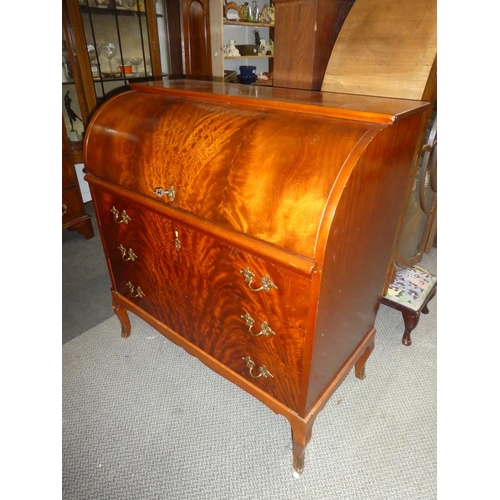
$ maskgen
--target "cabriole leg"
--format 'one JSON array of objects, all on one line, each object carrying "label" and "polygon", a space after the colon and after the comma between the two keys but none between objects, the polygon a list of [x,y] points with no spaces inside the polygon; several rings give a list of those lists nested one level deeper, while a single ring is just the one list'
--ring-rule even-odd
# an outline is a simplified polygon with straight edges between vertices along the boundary
[{"label": "cabriole leg", "polygon": [[362,380],[366,377],[365,370],[366,362],[374,348],[374,343],[372,340],[355,364],[355,374],[356,378]]},{"label": "cabriole leg", "polygon": [[405,325],[405,329],[404,334],[402,339],[402,343],[406,346],[410,346],[412,342],[411,337],[411,332],[414,330],[418,323],[420,318],[420,313],[409,313],[403,312],[403,316]]},{"label": "cabriole leg", "polygon": [[121,324],[122,330],[121,336],[124,338],[128,338],[131,333],[131,326],[130,321],[127,310],[121,303],[117,297],[114,292],[112,292],[113,302],[113,309],[115,313],[119,319]]}]

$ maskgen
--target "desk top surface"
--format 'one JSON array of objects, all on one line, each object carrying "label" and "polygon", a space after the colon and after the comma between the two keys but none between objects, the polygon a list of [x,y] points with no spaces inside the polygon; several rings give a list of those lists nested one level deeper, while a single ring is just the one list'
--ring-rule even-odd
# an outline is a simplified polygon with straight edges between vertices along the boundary
[{"label": "desk top surface", "polygon": [[430,105],[427,102],[383,97],[302,90],[272,87],[245,85],[195,80],[170,80],[166,77],[162,81],[150,82],[130,85],[131,89],[140,92],[147,92],[187,98],[194,98],[216,102],[280,110],[346,119],[352,119],[377,123],[391,123],[408,116],[421,111]]}]

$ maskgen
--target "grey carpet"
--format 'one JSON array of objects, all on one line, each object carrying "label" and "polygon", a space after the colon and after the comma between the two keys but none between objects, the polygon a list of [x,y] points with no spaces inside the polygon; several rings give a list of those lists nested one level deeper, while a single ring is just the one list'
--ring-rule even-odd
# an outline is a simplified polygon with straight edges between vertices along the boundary
[{"label": "grey carpet", "polygon": [[88,240],[75,231],[66,230],[62,232],[62,344],[66,343],[100,323],[113,316],[112,304],[110,292],[111,282],[96,220],[93,204],[90,202],[85,204],[86,213],[91,216],[95,236]]},{"label": "grey carpet", "polygon": [[[316,419],[311,440],[307,448],[304,473],[297,479],[292,476],[291,434],[288,421],[209,369],[131,314],[132,337],[121,339],[119,321],[114,316],[63,345],[63,439],[62,496],[63,500],[178,499],[260,500],[329,499],[433,499],[437,497],[437,466],[436,451],[437,297],[430,304],[430,314],[421,316],[419,325],[412,335],[413,345],[407,348],[401,344],[403,321],[400,312],[381,306],[376,323],[376,347],[366,365],[366,380],[358,381],[351,372]],[[434,248],[421,264],[436,273],[436,252]]]}]

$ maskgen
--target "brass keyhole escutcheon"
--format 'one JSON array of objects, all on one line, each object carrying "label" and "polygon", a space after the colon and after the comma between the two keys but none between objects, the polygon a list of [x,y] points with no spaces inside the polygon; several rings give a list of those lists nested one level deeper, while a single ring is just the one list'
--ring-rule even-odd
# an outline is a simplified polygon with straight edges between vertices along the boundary
[{"label": "brass keyhole escutcheon", "polygon": [[181,249],[181,243],[179,237],[178,231],[176,229],[175,234],[175,238],[174,242],[176,250],[179,252]]}]

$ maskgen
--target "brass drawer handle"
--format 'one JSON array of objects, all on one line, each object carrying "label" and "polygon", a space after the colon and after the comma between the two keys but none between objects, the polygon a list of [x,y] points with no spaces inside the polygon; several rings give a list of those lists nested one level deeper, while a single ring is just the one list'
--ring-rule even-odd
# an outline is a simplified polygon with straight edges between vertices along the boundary
[{"label": "brass drawer handle", "polygon": [[115,222],[119,224],[122,223],[128,224],[128,222],[132,220],[131,219],[128,215],[125,210],[122,211],[121,216],[121,220],[119,220],[120,216],[120,215],[117,209],[116,209],[114,205],[111,210],[110,210],[114,217]]},{"label": "brass drawer handle", "polygon": [[129,282],[127,282],[126,286],[130,289],[131,295],[134,298],[143,298],[145,295],[142,291],[140,287],[137,287],[137,289]]},{"label": "brass drawer handle", "polygon": [[67,212],[67,206],[66,204],[62,204],[62,216],[64,216]]},{"label": "brass drawer handle", "polygon": [[241,358],[243,359],[241,360],[245,361],[246,365],[249,369],[249,373],[252,378],[261,378],[259,377],[267,378],[269,377],[274,378],[272,374],[268,371],[265,365],[260,366],[259,369],[259,374],[255,376],[252,372],[255,367],[255,362],[248,356],[246,356]]},{"label": "brass drawer handle", "polygon": [[248,314],[250,313],[246,313],[240,317],[245,320],[246,326],[248,326],[249,332],[251,336],[255,337],[263,335],[267,338],[270,335],[275,335],[275,333],[269,326],[266,321],[260,324],[261,331],[257,333],[252,333],[252,328],[255,324],[255,320]]},{"label": "brass drawer handle", "polygon": [[268,275],[261,278],[261,283],[262,283],[261,287],[257,288],[252,288],[251,284],[255,276],[248,267],[246,267],[239,272],[245,276],[245,280],[249,287],[253,292],[257,292],[263,290],[269,293],[272,288],[277,290],[278,288],[271,280]]},{"label": "brass drawer handle", "polygon": [[177,229],[175,232],[175,238],[174,242],[176,250],[179,252],[181,249],[181,243],[179,237]]},{"label": "brass drawer handle", "polygon": [[164,190],[160,187],[159,187],[154,191],[157,197],[161,198],[162,196],[166,194],[171,202],[173,202],[174,201],[176,192],[173,186],[170,186],[170,188],[166,190]]},{"label": "brass drawer handle", "polygon": [[131,248],[129,248],[128,253],[121,243],[118,248],[120,251],[123,260],[126,261],[134,261],[137,257],[137,255],[133,252]]}]

